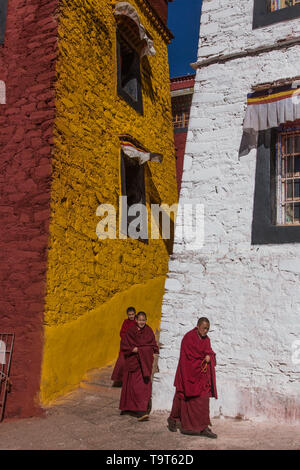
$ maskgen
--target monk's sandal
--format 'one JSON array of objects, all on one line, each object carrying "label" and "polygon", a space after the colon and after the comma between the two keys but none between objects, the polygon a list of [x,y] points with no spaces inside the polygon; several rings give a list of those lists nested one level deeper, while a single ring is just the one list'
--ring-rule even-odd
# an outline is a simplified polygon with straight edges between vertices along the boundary
[{"label": "monk's sandal", "polygon": [[137,417],[138,421],[144,421],[149,420],[149,414],[145,414]]},{"label": "monk's sandal", "polygon": [[210,428],[206,427],[208,428],[206,428],[202,431],[200,432],[200,436],[202,436],[215,439],[216,437],[217,439],[217,434],[213,433]]},{"label": "monk's sandal", "polygon": [[167,421],[168,423],[168,429],[172,432],[176,432],[177,430],[177,425],[176,421],[170,418],[169,417]]}]

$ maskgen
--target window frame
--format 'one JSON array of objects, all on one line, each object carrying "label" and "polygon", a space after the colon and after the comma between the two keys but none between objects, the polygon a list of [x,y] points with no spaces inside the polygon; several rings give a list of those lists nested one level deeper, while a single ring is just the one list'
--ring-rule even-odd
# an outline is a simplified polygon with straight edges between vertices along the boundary
[{"label": "window frame", "polygon": [[253,17],[253,29],[271,25],[279,22],[291,20],[300,17],[300,4],[289,7],[272,12],[268,10],[267,4],[267,0],[254,0]]},{"label": "window frame", "polygon": [[[300,223],[292,223],[284,222],[286,215],[286,206],[293,204],[297,204],[299,207],[300,201],[300,196],[297,197],[294,193],[294,188],[293,184],[296,180],[300,181],[300,170],[295,175],[295,157],[300,157],[300,153],[295,151],[294,144],[292,152],[287,151],[285,146],[290,137],[300,137],[300,127],[297,125],[291,128],[278,128],[276,149],[277,181],[277,225],[296,226],[300,225]],[[288,186],[290,182],[292,185],[292,197],[289,197],[289,193]],[[287,167],[291,168],[287,161],[292,161],[293,170],[289,172]],[[283,147],[284,151],[280,151]]]},{"label": "window frame", "polygon": [[258,138],[256,167],[252,225],[251,244],[254,245],[273,244],[294,243],[300,243],[300,225],[279,225],[277,222],[277,198],[278,192],[277,187],[278,181],[277,158],[276,148],[278,135],[280,128],[273,128],[258,132]]},{"label": "window frame", "polygon": [[[117,92],[120,97],[124,100],[134,109],[140,114],[143,115],[143,99],[142,94],[141,71],[141,60],[138,52],[130,43],[126,38],[124,34],[121,33],[118,27],[116,28],[117,48]],[[138,59],[138,66],[136,71],[137,87],[137,101],[134,100],[126,91],[122,86],[121,65],[121,37],[136,54],[136,59]]]},{"label": "window frame", "polygon": [[[190,109],[186,108],[176,112],[175,110],[172,114],[172,121],[173,125],[174,133],[182,131],[187,131],[190,117]],[[181,120],[175,120],[180,114],[182,118]],[[177,127],[174,125],[178,123],[181,123],[181,126]]]},{"label": "window frame", "polygon": [[[130,161],[130,158],[126,156],[122,149],[121,152],[121,160],[120,164],[121,168],[121,196],[127,196],[126,181],[126,161]],[[133,160],[132,164],[136,164],[141,176],[142,182],[141,187],[142,185],[142,198],[140,202],[146,207],[146,195],[145,172],[145,164],[140,165]],[[128,229],[130,222],[128,215],[128,211],[131,206],[126,205],[126,225],[125,227],[123,212],[125,209],[122,204],[121,214],[121,218],[120,231],[128,238],[132,238],[128,234]],[[148,243],[149,236],[148,217],[147,215],[146,220],[147,238],[142,238],[140,237],[135,240],[141,241],[145,243]],[[133,203],[136,204],[137,202]]]}]

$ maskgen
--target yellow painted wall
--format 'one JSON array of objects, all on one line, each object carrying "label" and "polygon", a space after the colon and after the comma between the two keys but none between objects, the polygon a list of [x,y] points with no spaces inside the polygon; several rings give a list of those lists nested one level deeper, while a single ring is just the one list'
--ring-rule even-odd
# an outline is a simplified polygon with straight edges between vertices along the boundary
[{"label": "yellow painted wall", "polygon": [[45,332],[46,341],[44,353],[45,357],[43,366],[41,399],[43,403],[48,403],[60,395],[69,391],[79,383],[87,370],[104,366],[112,362],[115,358],[120,346],[120,338],[119,333],[122,321],[127,318],[125,306],[135,305],[138,312],[142,310],[147,312],[147,324],[152,327],[153,331],[159,330],[161,309],[165,281],[165,277],[159,277],[144,284],[137,284],[111,298],[109,301],[76,320],[54,327],[46,327]]},{"label": "yellow painted wall", "polygon": [[[170,205],[177,201],[176,176],[170,96],[167,45],[158,31],[140,9],[140,0],[130,2],[138,11],[142,22],[153,37],[156,55],[142,60],[143,117],[117,95],[116,24],[113,12],[113,0],[62,0],[60,8],[56,96],[55,149],[53,157],[53,176],[51,202],[50,243],[48,257],[47,289],[45,319],[45,340],[41,396],[43,401],[48,401],[77,384],[86,370],[104,365],[116,358],[119,346],[119,332],[126,308],[130,305],[137,307],[137,299],[146,299],[138,307],[154,318],[156,328],[160,314],[156,309],[161,302],[163,293],[162,280],[167,272],[168,254],[166,244],[161,240],[149,240],[148,244],[135,240],[98,240],[96,233],[97,222],[96,209],[102,203],[117,205],[121,193],[120,176],[120,152],[119,135],[129,134],[151,151],[163,154],[162,164],[148,162],[146,172],[146,195],[148,204],[154,187],[161,201]],[[147,286],[152,287],[148,312],[145,305],[148,293]],[[151,73],[151,83],[143,75],[144,67]],[[81,348],[83,340],[85,345],[84,354]],[[78,360],[83,355],[84,361]]]}]

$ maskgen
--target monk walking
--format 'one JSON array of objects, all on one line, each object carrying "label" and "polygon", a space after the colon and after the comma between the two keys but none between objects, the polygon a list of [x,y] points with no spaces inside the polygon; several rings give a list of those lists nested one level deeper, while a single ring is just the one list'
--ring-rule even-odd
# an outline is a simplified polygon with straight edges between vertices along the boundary
[{"label": "monk walking", "polygon": [[145,312],[139,312],[136,316],[136,325],[129,329],[121,342],[121,351],[124,353],[125,359],[123,381],[120,403],[121,414],[128,412],[133,413],[137,417],[139,421],[145,421],[149,418],[152,389],[151,375],[154,356],[153,355],[159,352],[153,331],[146,323],[147,318]]},{"label": "monk walking", "polygon": [[[123,352],[122,353],[120,349],[119,355],[112,374],[111,379],[113,382],[114,380],[114,386],[119,386],[122,384],[124,367],[125,360]],[[127,314],[128,318],[124,320],[120,332],[121,341],[125,336],[129,328],[131,328],[135,323],[135,319],[136,311],[134,307],[128,307],[127,310]]]},{"label": "monk walking", "polygon": [[209,427],[210,423],[209,410],[209,397],[217,398],[215,375],[216,358],[211,346],[209,337],[207,335],[210,325],[208,318],[203,317],[198,320],[197,327],[185,334],[181,344],[180,356],[174,383],[176,390],[170,415],[168,419],[168,429],[174,433],[179,425],[182,434],[187,434],[203,436],[211,438],[217,438],[217,435],[211,431]]}]

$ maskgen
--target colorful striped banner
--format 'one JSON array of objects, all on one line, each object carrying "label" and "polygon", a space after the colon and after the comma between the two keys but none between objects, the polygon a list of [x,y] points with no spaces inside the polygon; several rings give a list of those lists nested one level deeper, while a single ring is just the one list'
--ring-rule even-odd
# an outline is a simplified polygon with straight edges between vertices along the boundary
[{"label": "colorful striped banner", "polygon": [[265,94],[261,96],[257,96],[256,92],[255,94],[248,95],[248,101],[247,99],[248,105],[250,105],[265,104],[273,102],[278,101],[300,95],[300,89],[288,89],[288,90],[272,93],[265,93]]}]

